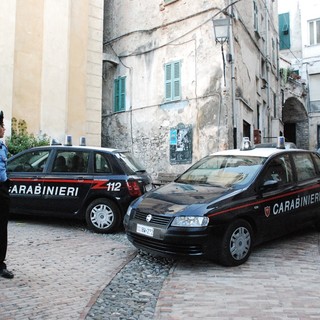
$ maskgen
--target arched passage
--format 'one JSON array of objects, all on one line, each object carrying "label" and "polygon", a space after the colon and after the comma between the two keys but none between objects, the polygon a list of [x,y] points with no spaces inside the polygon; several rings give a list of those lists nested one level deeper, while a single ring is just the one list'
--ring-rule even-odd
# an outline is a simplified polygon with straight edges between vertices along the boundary
[{"label": "arched passage", "polygon": [[309,149],[309,140],[308,142],[309,132],[308,115],[306,110],[303,104],[296,98],[290,96],[285,102],[282,112],[282,118],[284,125],[284,135],[287,141],[294,142],[298,148]]}]

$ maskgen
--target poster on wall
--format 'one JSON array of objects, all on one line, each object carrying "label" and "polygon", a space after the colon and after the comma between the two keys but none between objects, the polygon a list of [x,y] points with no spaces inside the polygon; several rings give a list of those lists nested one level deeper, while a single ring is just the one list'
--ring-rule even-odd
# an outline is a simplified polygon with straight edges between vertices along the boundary
[{"label": "poster on wall", "polygon": [[192,162],[192,126],[190,125],[179,124],[177,127],[170,129],[170,164],[186,164]]}]

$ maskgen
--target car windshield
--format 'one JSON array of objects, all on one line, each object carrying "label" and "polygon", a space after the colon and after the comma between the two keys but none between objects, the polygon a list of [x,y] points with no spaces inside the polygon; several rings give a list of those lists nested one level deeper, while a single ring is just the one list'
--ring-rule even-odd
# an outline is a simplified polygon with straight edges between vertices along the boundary
[{"label": "car windshield", "polygon": [[120,152],[122,153],[118,153],[117,156],[119,158],[121,165],[125,167],[127,170],[125,171],[130,171],[131,173],[146,172],[145,168],[143,168],[141,164],[135,159],[132,156],[130,152]]},{"label": "car windshield", "polygon": [[261,168],[266,158],[263,157],[220,155],[209,156],[200,161],[193,166],[179,177],[176,182],[192,184],[206,184],[214,186],[229,188],[242,188],[252,180]]}]

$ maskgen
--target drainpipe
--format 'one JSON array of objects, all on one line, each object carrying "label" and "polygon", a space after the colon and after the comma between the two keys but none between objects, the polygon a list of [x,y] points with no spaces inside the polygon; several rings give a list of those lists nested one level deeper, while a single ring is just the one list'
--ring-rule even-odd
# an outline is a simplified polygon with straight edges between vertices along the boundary
[{"label": "drainpipe", "polygon": [[[235,82],[235,78],[234,49],[233,27],[233,19],[232,6],[230,6],[228,10],[229,10],[230,20],[231,20],[229,33],[229,49],[230,51],[229,56],[230,58],[228,59],[230,63],[231,67],[231,94],[232,112],[233,134],[233,148],[236,149],[237,147],[237,126],[236,119],[238,118],[235,113],[235,106],[236,102],[235,95],[235,88],[236,84]],[[234,1],[230,0],[229,0],[229,5]]]},{"label": "drainpipe", "polygon": [[[269,112],[269,116],[268,117],[271,121],[269,122],[268,120],[268,137],[273,136],[272,127],[273,122],[272,122],[271,115],[273,111],[270,107],[270,74],[269,74],[271,66],[270,60],[269,43],[268,22],[268,10],[266,0],[264,1],[265,9],[265,28],[266,32],[265,47],[266,69],[266,77],[267,85],[266,89],[267,93],[267,108]],[[276,136],[278,136],[278,132]]]}]

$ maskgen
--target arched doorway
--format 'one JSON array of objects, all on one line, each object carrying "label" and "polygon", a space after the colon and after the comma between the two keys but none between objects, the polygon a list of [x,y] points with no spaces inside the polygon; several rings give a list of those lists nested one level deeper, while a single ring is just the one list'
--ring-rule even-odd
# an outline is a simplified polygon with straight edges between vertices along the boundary
[{"label": "arched doorway", "polygon": [[309,136],[309,132],[308,115],[306,110],[303,104],[296,98],[290,96],[285,102],[282,112],[282,118],[284,125],[284,134],[286,141],[293,142],[296,144],[298,148],[309,149],[309,142],[308,140]]}]

